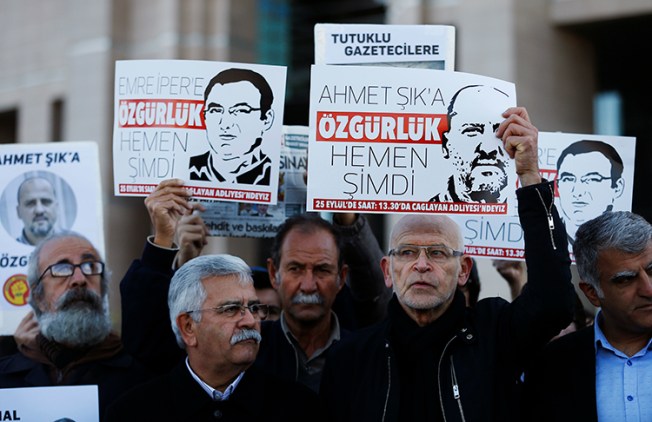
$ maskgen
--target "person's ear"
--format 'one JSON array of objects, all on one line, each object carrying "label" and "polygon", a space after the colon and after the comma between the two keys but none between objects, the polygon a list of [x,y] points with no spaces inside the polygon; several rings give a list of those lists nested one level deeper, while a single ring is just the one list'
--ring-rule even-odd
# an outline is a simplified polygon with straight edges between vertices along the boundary
[{"label": "person's ear", "polygon": [[467,282],[470,275],[473,264],[471,257],[464,254],[460,259],[461,268],[458,276],[457,283],[460,287],[464,286]]},{"label": "person's ear", "polygon": [[384,256],[381,260],[380,264],[384,275],[385,284],[387,288],[392,288],[393,284],[393,282],[391,272],[390,258],[388,256]]},{"label": "person's ear", "polygon": [[349,268],[347,264],[343,264],[339,272],[338,277],[338,282],[339,280],[338,287],[338,292],[340,291],[346,282],[347,277]]},{"label": "person's ear", "polygon": [[614,188],[613,186],[614,194],[615,192],[614,198],[618,198],[623,194],[624,190],[625,182],[623,178],[619,178],[616,182]]},{"label": "person's ear", "polygon": [[274,111],[270,108],[265,114],[264,118],[262,119],[264,123],[264,130],[266,131],[270,129],[273,124],[274,120]]},{"label": "person's ear", "polygon": [[187,347],[193,347],[197,345],[196,328],[196,323],[188,313],[182,313],[177,316],[176,321],[177,327],[178,327],[184,342]]},{"label": "person's ear", "polygon": [[268,258],[266,262],[267,262],[267,266],[270,283],[272,287],[276,290],[278,290],[280,286],[280,284],[278,281],[278,275],[277,270],[272,259],[273,258]]},{"label": "person's ear", "polygon": [[450,157],[450,153],[448,148],[447,146],[448,142],[447,135],[449,131],[447,131],[442,133],[442,142],[443,158],[447,159]]},{"label": "person's ear", "polygon": [[579,283],[579,287],[590,302],[593,305],[597,307],[601,307],[601,303],[600,298],[596,289],[592,284],[581,281]]}]

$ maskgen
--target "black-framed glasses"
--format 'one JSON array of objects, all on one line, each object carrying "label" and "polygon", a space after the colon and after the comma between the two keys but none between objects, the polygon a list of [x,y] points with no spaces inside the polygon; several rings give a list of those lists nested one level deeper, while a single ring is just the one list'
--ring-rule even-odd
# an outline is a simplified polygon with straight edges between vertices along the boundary
[{"label": "black-framed glasses", "polygon": [[[591,187],[599,185],[603,181],[613,179],[610,177],[606,177],[596,173],[585,175],[579,178],[579,181],[583,184]],[[558,179],[558,184],[574,184],[577,182],[578,178],[574,175],[570,174],[562,174]]]},{"label": "black-framed glasses", "polygon": [[[228,113],[235,117],[242,115],[246,115],[250,114],[255,111],[260,111],[262,108],[254,108],[250,106],[245,104],[237,105],[228,108]],[[220,106],[212,106],[204,111],[205,116],[211,116],[220,117],[224,115],[225,111],[224,107]]]},{"label": "black-framed glasses", "polygon": [[241,304],[233,304],[227,304],[215,307],[188,311],[185,313],[190,314],[197,312],[212,311],[219,315],[222,315],[228,318],[234,318],[237,316],[243,317],[247,309],[254,317],[262,320],[266,319],[269,313],[269,309],[268,305],[257,303],[247,305]]},{"label": "black-framed glasses", "polygon": [[452,248],[442,244],[432,245],[418,245],[404,244],[396,247],[388,252],[389,255],[394,257],[398,260],[406,263],[416,261],[422,249],[424,251],[427,259],[432,262],[443,262],[448,260],[453,257],[458,257],[463,255],[463,252],[452,249]]},{"label": "black-framed glasses", "polygon": [[52,277],[63,278],[72,276],[76,268],[79,268],[83,274],[88,276],[93,275],[103,275],[105,264],[100,261],[86,261],[79,264],[75,264],[64,262],[53,264],[46,268],[39,278],[40,282],[49,270]]}]

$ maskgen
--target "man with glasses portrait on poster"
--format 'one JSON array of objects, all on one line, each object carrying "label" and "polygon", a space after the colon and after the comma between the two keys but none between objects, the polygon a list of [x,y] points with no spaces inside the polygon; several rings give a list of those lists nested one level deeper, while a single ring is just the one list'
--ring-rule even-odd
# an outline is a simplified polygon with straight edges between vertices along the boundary
[{"label": "man with glasses portrait on poster", "polygon": [[197,180],[256,185],[269,185],[272,162],[262,149],[263,134],[273,126],[274,112],[271,107],[273,100],[273,93],[271,87],[262,75],[251,70],[231,68],[221,72],[211,79],[204,91],[204,114],[207,138],[210,148],[206,153],[191,157],[189,162],[190,180]]},{"label": "man with glasses portrait on poster", "polygon": [[624,166],[622,159],[616,150],[609,144],[595,140],[581,140],[570,145],[562,151],[557,161],[557,185],[559,196],[559,207],[561,211],[561,216],[565,223],[570,243],[574,241],[576,231],[580,225],[600,215],[606,211],[611,211],[615,200],[623,194],[625,182],[622,176]]}]

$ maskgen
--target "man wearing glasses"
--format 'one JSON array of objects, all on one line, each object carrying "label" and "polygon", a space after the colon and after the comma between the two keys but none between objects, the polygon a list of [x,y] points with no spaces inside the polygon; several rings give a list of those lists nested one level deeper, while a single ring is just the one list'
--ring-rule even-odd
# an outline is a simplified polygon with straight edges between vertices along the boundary
[{"label": "man wearing glasses", "polygon": [[471,257],[464,254],[463,238],[459,228],[450,218],[442,215],[414,214],[405,216],[396,223],[390,237],[390,251],[381,261],[386,285],[393,287],[394,295],[388,306],[388,319],[373,327],[335,345],[323,371],[320,393],[329,421],[491,420],[500,421],[518,420],[520,378],[531,356],[571,321],[574,299],[565,229],[554,207],[553,183],[542,181],[539,173],[537,151],[537,129],[531,124],[524,108],[509,108],[495,133],[502,139],[506,153],[514,159],[521,186],[517,193],[519,217],[524,231],[528,282],[521,295],[511,303],[499,298],[482,299],[472,308],[466,308],[464,295],[458,288],[466,283],[472,267]]},{"label": "man wearing glasses", "polygon": [[232,68],[220,72],[208,83],[204,93],[204,115],[207,137],[210,149],[207,153],[189,158],[190,180],[197,180],[256,185],[270,185],[271,159],[263,152],[263,134],[273,126],[274,112],[271,107],[273,100],[273,94],[270,86],[263,76],[249,69],[238,69]]},{"label": "man wearing glasses", "polygon": [[19,348],[19,353],[0,359],[0,388],[43,386],[96,384],[98,388],[100,412],[122,392],[145,380],[145,370],[124,352],[119,338],[112,330],[108,307],[108,296],[109,282],[108,271],[98,252],[86,238],[74,232],[61,232],[45,240],[34,249],[29,260],[27,277],[30,287],[29,301],[38,324],[39,331],[34,340]]},{"label": "man wearing glasses", "polygon": [[557,162],[557,185],[559,193],[559,202],[562,218],[565,222],[570,243],[574,243],[575,233],[580,225],[600,215],[606,211],[611,211],[615,200],[622,195],[625,181],[622,177],[623,167],[622,159],[616,150],[609,144],[594,140],[582,140],[572,144],[562,151]]},{"label": "man wearing glasses", "polygon": [[187,357],[169,373],[131,391],[109,408],[105,421],[183,420],[192,421],[215,420],[244,420],[298,421],[319,419],[317,396],[305,387],[270,376],[251,367],[256,358],[261,340],[261,321],[268,316],[268,307],[257,298],[249,266],[241,259],[230,255],[204,255],[188,261],[175,273],[170,284],[168,296],[169,317],[178,346],[186,351]]}]

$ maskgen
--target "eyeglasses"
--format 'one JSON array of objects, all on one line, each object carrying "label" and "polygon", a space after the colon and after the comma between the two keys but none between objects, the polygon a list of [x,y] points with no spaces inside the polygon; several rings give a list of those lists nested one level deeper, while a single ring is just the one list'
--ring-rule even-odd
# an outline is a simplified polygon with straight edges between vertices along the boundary
[{"label": "eyeglasses", "polygon": [[[244,114],[247,115],[255,111],[260,111],[262,108],[254,108],[250,106],[245,104],[246,105],[239,105],[233,106],[228,109],[228,113],[233,116],[237,117]],[[204,111],[205,117],[222,117],[224,114],[224,107],[220,106],[212,106]]]},{"label": "eyeglasses", "polygon": [[75,268],[79,268],[83,274],[88,276],[93,275],[99,275],[103,274],[105,263],[98,261],[88,261],[78,264],[73,264],[65,262],[56,263],[47,267],[38,279],[40,282],[49,270],[52,277],[62,278],[71,276],[74,274]]},{"label": "eyeglasses", "polygon": [[212,311],[219,315],[223,315],[229,318],[233,318],[237,316],[244,316],[247,309],[256,318],[263,320],[267,318],[269,311],[268,305],[256,303],[248,305],[240,304],[227,304],[212,308],[208,308],[196,310],[188,311],[185,313],[190,314],[197,312]]},{"label": "eyeglasses", "polygon": [[[597,186],[602,182],[606,180],[611,180],[611,177],[605,177],[599,174],[591,174],[583,176],[579,179],[581,183],[590,187]],[[575,184],[577,181],[577,177],[573,175],[567,174],[563,174],[558,180],[558,184]]]},{"label": "eyeglasses", "polygon": [[412,262],[417,260],[422,249],[424,251],[427,259],[432,262],[444,262],[453,257],[458,257],[463,255],[463,252],[455,250],[445,245],[424,245],[426,246],[405,244],[406,245],[400,245],[388,252],[389,255],[395,257],[398,261],[406,263]]}]

